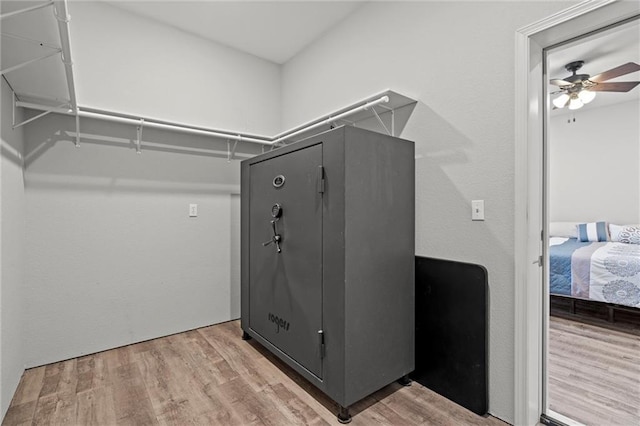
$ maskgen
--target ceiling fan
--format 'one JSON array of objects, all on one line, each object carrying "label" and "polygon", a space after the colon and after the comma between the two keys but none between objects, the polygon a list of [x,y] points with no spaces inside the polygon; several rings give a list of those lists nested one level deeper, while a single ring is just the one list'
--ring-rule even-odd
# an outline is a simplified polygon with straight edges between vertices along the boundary
[{"label": "ceiling fan", "polygon": [[583,65],[585,61],[580,60],[565,64],[565,69],[573,74],[565,79],[554,79],[550,80],[550,84],[558,86],[560,90],[551,94],[561,94],[552,101],[555,108],[563,108],[567,106],[573,110],[581,108],[585,104],[591,102],[595,97],[597,92],[628,92],[638,85],[640,81],[622,82],[605,82],[608,80],[640,70],[640,65],[633,62],[629,62],[596,75],[592,77],[587,74],[577,74],[577,72]]}]

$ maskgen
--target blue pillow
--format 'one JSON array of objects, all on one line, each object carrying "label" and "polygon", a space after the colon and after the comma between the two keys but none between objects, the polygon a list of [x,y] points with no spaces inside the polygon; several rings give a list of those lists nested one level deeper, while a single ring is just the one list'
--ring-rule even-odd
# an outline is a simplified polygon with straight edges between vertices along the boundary
[{"label": "blue pillow", "polygon": [[585,223],[577,225],[578,240],[582,242],[603,242],[608,240],[607,227],[605,222],[593,222],[591,223]]}]

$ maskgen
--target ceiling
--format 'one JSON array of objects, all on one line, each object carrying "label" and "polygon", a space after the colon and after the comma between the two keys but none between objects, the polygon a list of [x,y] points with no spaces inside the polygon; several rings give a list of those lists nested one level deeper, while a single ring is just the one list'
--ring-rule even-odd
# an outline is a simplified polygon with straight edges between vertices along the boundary
[{"label": "ceiling", "polygon": [[[548,78],[553,79],[558,78],[563,79],[572,74],[563,67],[568,63],[579,60],[585,61],[578,74],[588,74],[592,76],[629,62],[634,62],[640,64],[640,18],[631,22],[580,39],[549,51],[548,58]],[[640,84],[629,92],[625,93],[598,92],[595,100],[582,108],[590,108],[635,100],[640,102]],[[640,81],[640,70],[608,81],[609,82]],[[550,93],[558,90],[557,86],[547,85]],[[554,113],[564,113],[570,111],[566,109],[555,110]]]},{"label": "ceiling", "polygon": [[[276,63],[284,63],[363,5],[365,1],[182,1],[112,1],[107,2],[115,7],[144,16]],[[563,65],[576,60],[586,61],[580,72],[594,75],[631,61],[640,63],[640,19],[587,37],[551,50],[548,56],[549,78],[566,78],[569,74]],[[4,75],[18,94],[31,94],[37,97],[69,100],[64,72],[59,54]],[[42,42],[60,46],[57,23],[50,7],[2,20],[2,32],[19,35]],[[52,50],[48,47],[2,36],[1,60],[3,69],[27,59],[41,56]],[[583,108],[591,108],[612,103],[640,100],[640,85],[628,93],[598,93],[596,99]],[[0,7],[2,14],[23,8],[43,1],[13,1],[1,0]],[[640,72],[635,72],[610,81],[640,81]],[[70,0],[69,10],[73,14],[73,2],[82,0]],[[558,89],[554,86],[548,85],[549,93]],[[561,114],[567,109],[553,111]]]},{"label": "ceiling", "polygon": [[[366,2],[362,0],[342,1],[303,1],[261,0],[257,1],[237,0],[227,1],[147,0],[137,1],[112,0],[104,2],[114,7],[161,23],[278,64],[284,63],[319,38]],[[22,62],[47,55],[56,50],[46,45],[60,46],[58,25],[50,6],[2,20],[2,37],[0,63],[4,69]],[[22,100],[29,98],[41,104],[58,105],[69,98],[64,68],[58,54],[4,74],[14,91],[21,95]],[[0,11],[4,14],[43,4],[45,0],[1,0]],[[68,0],[68,8],[72,18],[70,26],[73,34],[73,3],[87,0]],[[6,35],[19,35],[22,39]]]},{"label": "ceiling", "polygon": [[256,56],[278,64],[283,64],[325,33],[351,13],[364,4],[364,0],[346,1],[250,1],[245,0],[227,1],[191,1],[187,0],[169,1],[120,1],[106,2],[116,7],[157,21],[210,40]]}]

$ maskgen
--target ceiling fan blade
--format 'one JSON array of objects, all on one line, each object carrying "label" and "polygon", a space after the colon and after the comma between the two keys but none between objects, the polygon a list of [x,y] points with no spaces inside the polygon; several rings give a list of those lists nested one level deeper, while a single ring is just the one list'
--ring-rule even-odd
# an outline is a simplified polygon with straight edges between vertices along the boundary
[{"label": "ceiling fan blade", "polygon": [[640,70],[640,65],[633,62],[628,63],[624,64],[589,78],[590,81],[598,83]]},{"label": "ceiling fan blade", "polygon": [[631,90],[639,84],[640,84],[640,81],[636,81],[634,82],[622,82],[600,83],[590,88],[587,90],[598,92],[627,92]]},{"label": "ceiling fan blade", "polygon": [[569,86],[573,84],[573,83],[560,79],[553,79],[549,81],[550,84],[555,85],[561,87],[565,86]]}]

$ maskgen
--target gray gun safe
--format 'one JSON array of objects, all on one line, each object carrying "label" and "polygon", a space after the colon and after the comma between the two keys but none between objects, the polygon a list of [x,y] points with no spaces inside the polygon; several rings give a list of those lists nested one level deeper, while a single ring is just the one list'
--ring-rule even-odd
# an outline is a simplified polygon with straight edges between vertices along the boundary
[{"label": "gray gun safe", "polygon": [[353,127],[341,127],[241,162],[241,325],[244,339],[254,338],[340,405],[338,419],[348,423],[350,405],[396,380],[405,378],[414,368],[414,309],[415,167],[413,142]]}]

